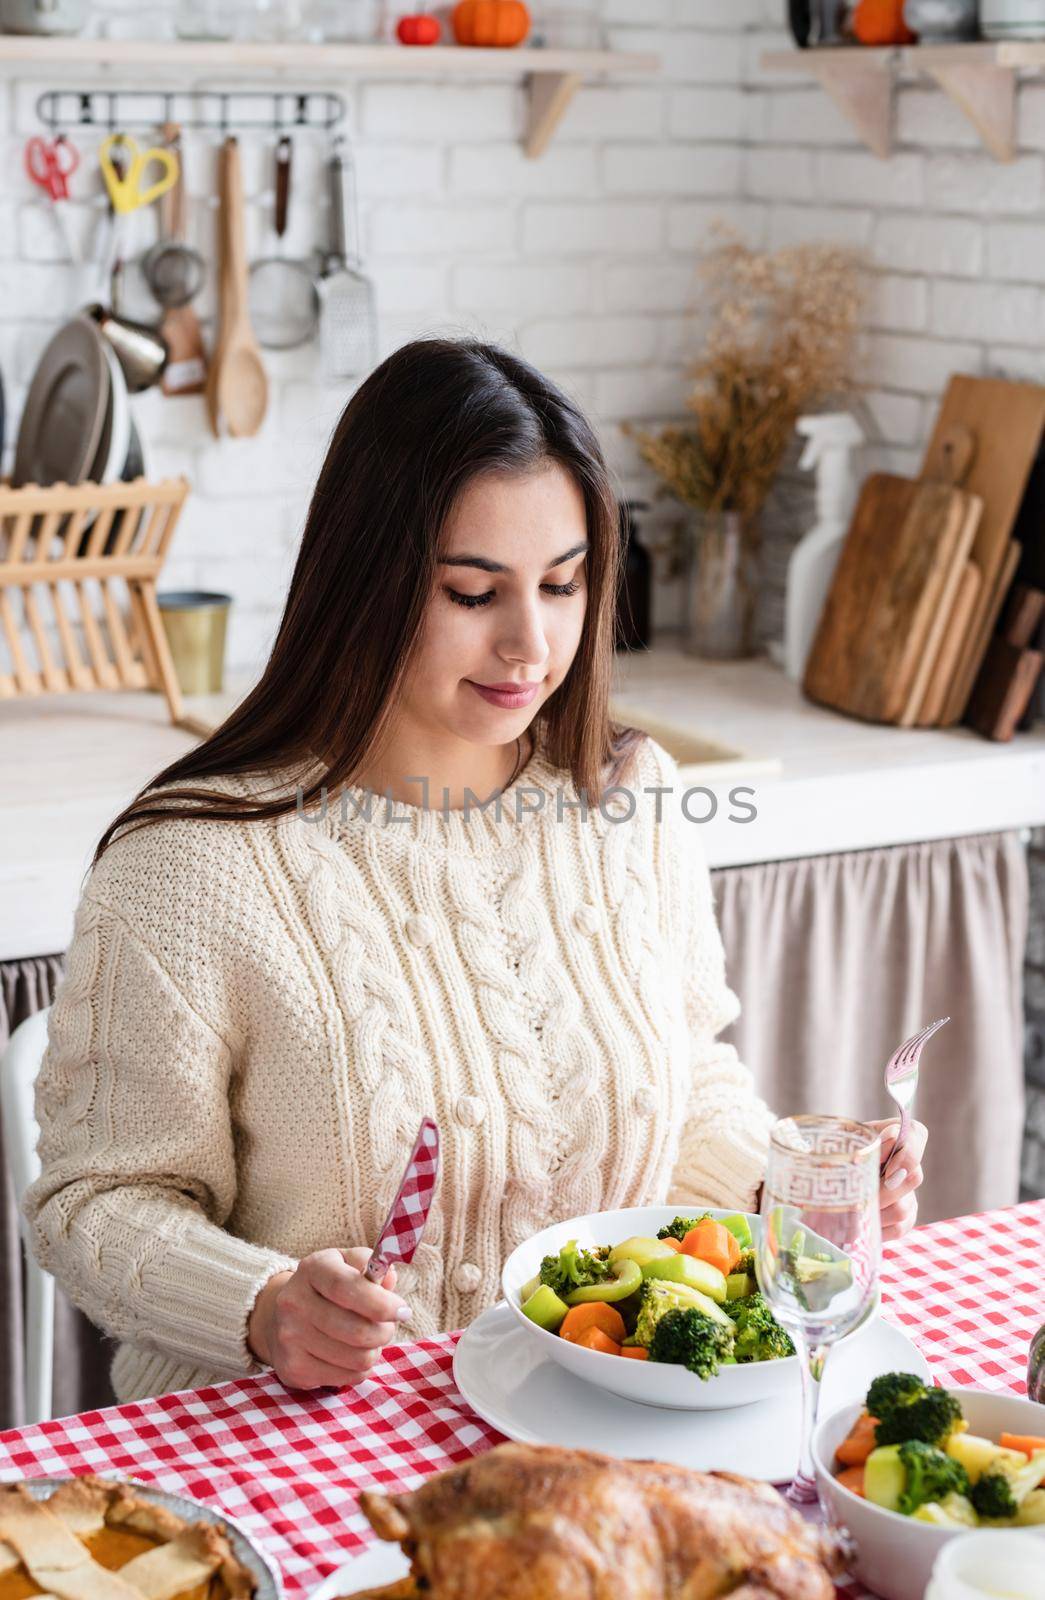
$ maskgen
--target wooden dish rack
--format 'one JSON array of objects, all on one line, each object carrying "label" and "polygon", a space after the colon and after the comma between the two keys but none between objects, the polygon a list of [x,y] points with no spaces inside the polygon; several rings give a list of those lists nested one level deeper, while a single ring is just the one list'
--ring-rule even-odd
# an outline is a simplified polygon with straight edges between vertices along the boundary
[{"label": "wooden dish rack", "polygon": [[0,480],[0,700],[44,694],[124,690],[154,690],[164,694],[172,723],[198,733],[201,727],[186,715],[157,602],[156,583],[190,485],[182,478],[151,482],[141,478],[109,485],[93,484],[12,487]]}]

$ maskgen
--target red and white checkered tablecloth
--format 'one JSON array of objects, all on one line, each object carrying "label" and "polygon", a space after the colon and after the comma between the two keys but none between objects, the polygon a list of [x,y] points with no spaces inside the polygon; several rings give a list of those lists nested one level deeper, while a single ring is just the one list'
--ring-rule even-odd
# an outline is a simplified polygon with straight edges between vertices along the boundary
[{"label": "red and white checkered tablecloth", "polygon": [[[365,1383],[352,1390],[289,1393],[271,1375],[87,1413],[0,1434],[0,1481],[25,1476],[115,1472],[197,1498],[238,1519],[280,1567],[289,1600],[303,1596],[371,1536],[355,1502],[363,1487],[410,1489],[429,1475],[501,1441],[498,1432],[476,1417],[454,1387],[450,1366],[455,1335],[390,1348]],[[1023,1393],[1029,1338],[1045,1318],[1045,1200],[920,1228],[884,1253],[883,1306],[887,1318],[905,1329],[926,1355],[941,1382]],[[848,1585],[838,1600],[863,1600],[865,1591]]]}]

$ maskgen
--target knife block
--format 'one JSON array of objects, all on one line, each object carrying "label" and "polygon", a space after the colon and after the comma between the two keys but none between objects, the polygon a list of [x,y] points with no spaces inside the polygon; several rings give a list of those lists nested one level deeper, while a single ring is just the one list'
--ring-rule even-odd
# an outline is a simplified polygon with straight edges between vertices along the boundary
[{"label": "knife block", "polygon": [[157,605],[156,583],[190,485],[183,478],[151,482],[141,478],[128,483],[12,487],[0,481],[0,700],[44,694],[151,689],[164,694],[172,723],[199,732],[192,719],[187,718]]}]

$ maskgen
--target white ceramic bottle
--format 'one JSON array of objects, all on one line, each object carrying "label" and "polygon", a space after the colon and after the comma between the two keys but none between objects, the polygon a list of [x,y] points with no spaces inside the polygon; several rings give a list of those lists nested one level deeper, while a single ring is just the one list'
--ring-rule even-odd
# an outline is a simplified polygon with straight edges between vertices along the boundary
[{"label": "white ceramic bottle", "polygon": [[798,466],[816,470],[816,523],[795,548],[789,560],[786,592],[783,661],[787,677],[800,682],[848,526],[855,490],[850,454],[863,440],[863,433],[850,413],[831,413],[802,417],[797,421],[797,431],[808,439]]}]

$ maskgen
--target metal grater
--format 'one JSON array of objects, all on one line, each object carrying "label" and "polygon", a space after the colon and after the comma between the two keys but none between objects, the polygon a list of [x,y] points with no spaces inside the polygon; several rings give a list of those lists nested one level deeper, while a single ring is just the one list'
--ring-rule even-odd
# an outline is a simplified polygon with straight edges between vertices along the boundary
[{"label": "metal grater", "polygon": [[[361,272],[358,253],[359,231],[354,168],[350,154],[346,161],[342,156],[340,135],[335,141],[328,168],[330,190],[331,242],[324,273],[319,283],[320,303],[320,343],[324,376],[329,379],[350,378],[368,373],[376,363],[376,309],[372,282]],[[349,259],[345,224],[344,183],[346,171],[351,180],[354,254]]]}]

